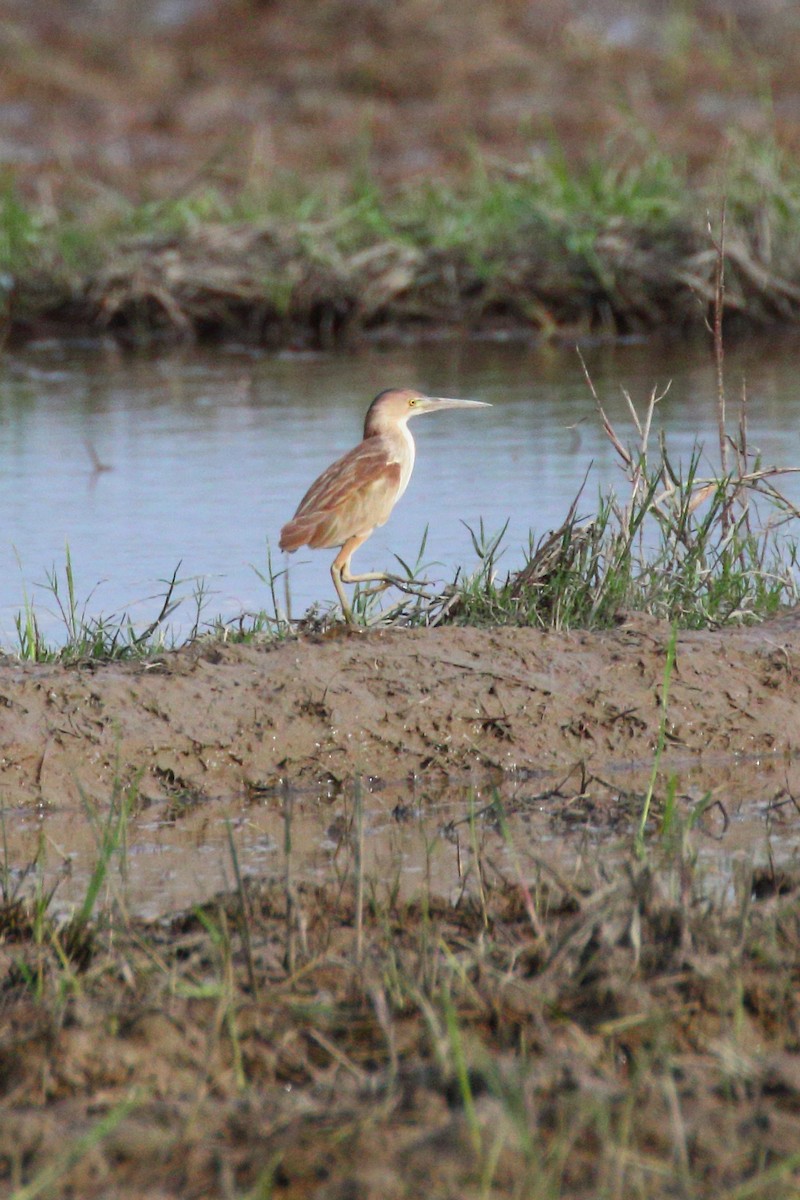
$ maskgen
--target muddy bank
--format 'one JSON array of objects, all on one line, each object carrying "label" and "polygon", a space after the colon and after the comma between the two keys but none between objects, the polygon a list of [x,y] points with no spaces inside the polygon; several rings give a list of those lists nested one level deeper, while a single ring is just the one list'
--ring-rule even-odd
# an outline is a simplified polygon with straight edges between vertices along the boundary
[{"label": "muddy bank", "polygon": [[[226,342],[271,350],[353,351],[368,346],[463,338],[567,341],[655,334],[705,337],[714,303],[716,262],[706,229],[688,219],[659,230],[613,224],[592,234],[591,262],[568,247],[583,219],[568,217],[546,237],[520,230],[477,253],[471,246],[438,249],[391,237],[375,240],[351,254],[324,239],[320,243],[290,225],[207,225],[166,238],[156,235],[113,243],[91,268],[79,270],[58,260],[21,268],[1,298],[0,329],[13,346],[43,338],[110,337],[126,348]],[[728,234],[725,256],[725,330],[728,337],[795,325],[800,317],[800,258],[794,249],[781,256],[780,267],[764,262],[756,248],[753,224],[749,219]]]},{"label": "muddy bank", "polygon": [[709,0],[690,6],[583,6],[564,0],[537,5],[445,1],[431,9],[408,1],[390,6],[317,0],[302,8],[281,0],[262,5],[222,0],[206,5],[138,5],[13,4],[0,37],[0,109],[5,117],[2,150],[10,181],[0,201],[0,311],[4,333],[22,336],[109,329],[130,342],[211,336],[275,347],[351,345],[366,336],[407,337],[451,331],[544,336],[616,335],[667,328],[702,330],[715,265],[706,220],[728,198],[727,310],[745,325],[795,321],[800,311],[800,260],[794,235],[800,51],[793,5],[744,0],[729,10]]},{"label": "muddy bank", "polygon": [[[229,340],[271,348],[355,348],[366,342],[453,336],[580,338],[591,335],[615,336],[669,330],[705,334],[704,316],[713,304],[716,261],[706,230],[687,221],[657,231],[618,224],[593,238],[592,265],[568,247],[575,230],[568,219],[548,236],[520,232],[477,255],[471,246],[437,250],[383,237],[354,253],[343,253],[324,237],[321,243],[287,225],[206,226],[171,238],[147,237],[116,245],[88,272],[58,265],[21,271],[5,301],[5,328],[18,343],[41,335],[112,334],[124,343],[140,344],[194,340]],[[796,322],[800,313],[800,259],[784,258],[779,271],[763,263],[748,245],[750,232],[746,226],[729,236],[726,258],[726,308],[729,330],[737,332]]]},{"label": "muddy bank", "polygon": [[[8,661],[0,668],[3,740],[0,785],[6,803],[76,800],[79,789],[101,801],[110,795],[116,773],[154,799],[178,792],[201,796],[232,795],[274,788],[284,780],[339,784],[358,776],[395,781],[408,776],[558,769],[583,761],[592,770],[623,762],[648,763],[657,741],[668,625],[638,617],[614,631],[564,634],[524,629],[382,631],[303,638],[269,646],[199,643],[146,665],[34,666]],[[686,762],[696,755],[793,753],[800,728],[800,627],[793,614],[758,628],[681,634],[671,683],[666,762]]]}]

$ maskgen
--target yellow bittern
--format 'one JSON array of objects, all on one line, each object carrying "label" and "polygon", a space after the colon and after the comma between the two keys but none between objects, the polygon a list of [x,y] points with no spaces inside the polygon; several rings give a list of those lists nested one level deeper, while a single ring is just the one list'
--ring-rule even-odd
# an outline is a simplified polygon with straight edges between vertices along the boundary
[{"label": "yellow bittern", "polygon": [[305,545],[313,549],[341,547],[331,567],[331,575],[347,623],[353,624],[353,615],[341,583],[374,582],[390,585],[401,582],[394,576],[377,572],[355,575],[350,570],[351,557],[376,528],[386,522],[394,506],[406,489],[414,466],[415,446],[406,422],[416,415],[452,408],[485,407],[484,402],[446,398],[432,398],[412,389],[390,389],[382,392],[374,399],[367,411],[362,442],[327,468],[312,485],[300,503],[294,517],[282,528],[279,545],[282,550],[292,552]]}]

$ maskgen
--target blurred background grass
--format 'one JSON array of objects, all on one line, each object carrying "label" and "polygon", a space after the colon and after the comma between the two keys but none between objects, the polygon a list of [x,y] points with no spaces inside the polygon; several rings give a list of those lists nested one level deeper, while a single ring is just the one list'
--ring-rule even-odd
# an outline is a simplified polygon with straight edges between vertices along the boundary
[{"label": "blurred background grass", "polygon": [[622,159],[654,144],[696,180],[759,141],[794,155],[800,147],[800,6],[787,0],[603,1],[588,6],[569,0],[396,0],[261,0],[44,0],[6,0],[0,9],[0,159],[28,193],[55,204],[65,189],[119,189],[133,204],[170,196],[191,186],[198,172],[222,189],[271,188],[288,176],[310,185],[342,186],[364,168],[382,185],[464,176],[477,158],[530,163],[557,150],[571,165],[592,160],[613,141]]},{"label": "blurred background grass", "polygon": [[[630,330],[699,322],[709,295],[708,221],[727,200],[731,267],[727,305],[750,321],[794,320],[800,298],[800,6],[783,0],[605,1],[588,6],[568,0],[397,0],[144,0],[8,0],[0,6],[0,293],[10,325],[41,318],[211,333],[241,325],[243,311],[259,338],[286,343],[285,319],[325,343],[345,328],[411,320],[485,322],[487,314],[538,328]],[[234,231],[247,227],[265,234],[257,244]]]}]

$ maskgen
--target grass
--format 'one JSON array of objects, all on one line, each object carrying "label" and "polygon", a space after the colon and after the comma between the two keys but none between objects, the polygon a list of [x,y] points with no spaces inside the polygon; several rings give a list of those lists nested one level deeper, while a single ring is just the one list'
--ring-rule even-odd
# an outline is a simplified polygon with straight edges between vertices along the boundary
[{"label": "grass", "polygon": [[86,1133],[75,1139],[64,1151],[45,1166],[35,1177],[12,1193],[11,1200],[34,1200],[38,1197],[52,1195],[72,1169],[93,1151],[100,1150],[104,1142],[135,1109],[141,1101],[134,1095],[119,1102],[107,1113],[93,1124]]},{"label": "grass", "polygon": [[[644,799],[636,836],[636,848],[643,852],[646,829],[665,744],[669,709],[668,704],[670,683],[675,663],[677,636],[677,627],[673,626],[672,632],[667,648],[660,699],[661,712],[657,743],[653,757],[653,763],[650,777]],[[673,784],[669,783],[667,793],[667,812],[674,803]]]},{"label": "grass", "polygon": [[[687,628],[704,628],[763,620],[798,600],[797,543],[785,526],[798,514],[775,488],[769,472],[752,463],[732,475],[699,477],[700,447],[686,466],[674,465],[663,442],[654,463],[644,451],[633,455],[619,445],[631,490],[624,499],[612,490],[599,496],[595,516],[581,519],[577,497],[560,528],[531,545],[526,564],[514,574],[499,574],[502,539],[486,537],[484,530],[472,534],[480,569],[456,582],[444,599],[445,619],[465,624],[525,624],[562,629],[611,626],[622,613],[645,612]],[[439,613],[432,609],[432,619],[438,623]]]},{"label": "grass", "polygon": [[248,184],[225,193],[198,179],[181,195],[136,204],[107,189],[44,209],[23,198],[9,180],[0,194],[0,278],[7,282],[7,321],[13,327],[41,316],[115,329],[128,338],[251,335],[272,344],[345,342],[357,330],[447,323],[473,327],[501,321],[524,332],[631,331],[671,325],[697,327],[713,298],[713,259],[708,258],[703,215],[728,196],[729,313],[750,324],[796,319],[800,303],[800,169],[776,142],[737,135],[722,160],[701,179],[642,135],[618,140],[584,163],[572,163],[555,141],[544,154],[523,163],[475,159],[471,174],[459,183],[433,181],[391,188],[378,185],[364,170],[356,170],[348,187],[332,193],[283,177],[261,191]]},{"label": "grass", "polygon": [[[93,615],[91,608],[95,587],[84,596],[79,595],[69,545],[67,545],[62,573],[54,565],[47,573],[43,588],[52,598],[53,611],[59,616],[63,634],[59,641],[48,642],[42,635],[36,609],[23,583],[23,608],[15,617],[18,656],[24,661],[73,663],[89,661],[118,661],[151,657],[176,644],[169,631],[168,619],[184,601],[178,590],[184,581],[179,578],[180,562],[167,580],[160,581],[165,590],[158,598],[159,606],[153,618],[142,629],[126,614]],[[203,587],[194,580],[193,593],[195,616],[191,637],[197,636],[205,598]]]},{"label": "grass", "polygon": [[[62,1194],[134,1196],[154,1188],[165,1194],[215,1194],[222,1176],[230,1195],[311,1195],[322,1176],[338,1194],[355,1194],[391,1178],[416,1195],[424,1178],[426,1195],[590,1200],[630,1196],[789,1199],[798,1193],[800,1131],[791,1061],[798,1031],[799,881],[796,871],[733,872],[729,886],[709,885],[690,823],[654,832],[642,862],[634,819],[610,858],[604,841],[581,854],[566,877],[542,859],[496,799],[465,814],[473,866],[447,900],[421,878],[412,894],[367,871],[354,827],[344,833],[342,856],[309,878],[293,873],[289,804],[283,880],[243,882],[232,843],[235,889],[193,909],[147,924],[98,896],[93,881],[106,869],[108,837],[101,835],[84,902],[85,935],[79,945],[65,936],[65,925],[36,897],[0,907],[0,1182],[14,1198]],[[359,784],[353,781],[356,826]]]},{"label": "grass", "polygon": [[541,243],[543,249],[573,257],[581,268],[597,269],[596,242],[612,226],[667,235],[675,222],[689,222],[692,198],[685,170],[679,162],[670,159],[653,146],[637,147],[633,154],[609,147],[607,158],[591,160],[580,168],[571,166],[559,145],[553,143],[549,153],[527,164],[496,164],[492,167],[477,159],[469,183],[456,187],[433,182],[388,204],[375,195],[373,203],[383,205],[386,235],[406,237],[412,245],[441,251],[464,250],[471,264],[490,274],[502,264],[505,250],[519,249],[524,239]]}]

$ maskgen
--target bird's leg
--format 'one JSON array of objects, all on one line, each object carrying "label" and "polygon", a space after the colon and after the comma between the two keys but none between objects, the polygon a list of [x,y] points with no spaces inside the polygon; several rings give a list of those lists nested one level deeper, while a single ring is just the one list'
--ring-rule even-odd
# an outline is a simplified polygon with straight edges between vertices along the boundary
[{"label": "bird's leg", "polygon": [[348,625],[355,625],[353,613],[341,583],[341,570],[335,561],[331,568],[331,574],[339,599],[345,620]]},{"label": "bird's leg", "polygon": [[342,586],[342,582],[351,583],[361,581],[360,577],[352,577],[350,570],[350,559],[357,548],[366,540],[367,535],[361,536],[355,535],[344,543],[331,566],[331,576],[340,601],[344,617],[348,625],[356,625],[352,609]]},{"label": "bird's leg", "polygon": [[402,581],[384,573],[373,572],[354,575],[350,569],[350,561],[356,549],[366,541],[369,533],[362,535],[355,535],[345,542],[331,567],[331,574],[342,608],[345,619],[349,625],[355,624],[353,613],[342,587],[342,583],[353,584],[375,582],[384,585],[378,591],[392,585],[402,584]]}]

